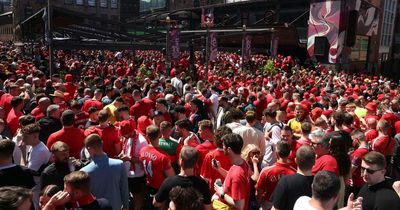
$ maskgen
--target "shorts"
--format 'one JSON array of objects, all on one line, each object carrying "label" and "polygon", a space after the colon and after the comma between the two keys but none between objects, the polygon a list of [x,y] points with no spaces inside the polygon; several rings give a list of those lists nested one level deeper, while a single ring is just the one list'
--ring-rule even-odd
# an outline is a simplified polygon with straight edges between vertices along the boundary
[{"label": "shorts", "polygon": [[139,194],[145,192],[146,181],[146,177],[144,176],[140,177],[128,178],[129,191],[133,194]]}]

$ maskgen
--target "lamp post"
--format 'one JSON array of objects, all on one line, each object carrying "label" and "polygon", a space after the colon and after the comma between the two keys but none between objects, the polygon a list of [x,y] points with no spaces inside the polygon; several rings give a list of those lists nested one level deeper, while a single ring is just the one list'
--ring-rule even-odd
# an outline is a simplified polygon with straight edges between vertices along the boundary
[{"label": "lamp post", "polygon": [[206,61],[205,64],[205,80],[208,81],[208,74],[209,68],[208,70],[209,58],[209,35],[210,31],[209,33],[209,27],[207,23],[206,25],[206,49],[205,58],[206,56],[205,61]]},{"label": "lamp post", "polygon": [[166,49],[165,65],[167,77],[170,75],[170,64],[171,66],[170,59],[170,38],[169,34],[170,28],[171,20],[169,16],[167,16],[165,21],[166,23]]},{"label": "lamp post", "polygon": [[246,25],[243,25],[242,28],[242,46],[241,59],[242,57],[241,66],[241,70],[242,72],[245,70],[243,69],[245,60],[244,58],[245,54],[246,42],[245,35],[246,37]]},{"label": "lamp post", "polygon": [[49,71],[50,79],[52,78],[53,70],[53,54],[52,37],[52,14],[51,1],[53,0],[48,0],[48,9],[47,13],[48,23],[48,28],[47,35],[48,41],[49,59]]}]

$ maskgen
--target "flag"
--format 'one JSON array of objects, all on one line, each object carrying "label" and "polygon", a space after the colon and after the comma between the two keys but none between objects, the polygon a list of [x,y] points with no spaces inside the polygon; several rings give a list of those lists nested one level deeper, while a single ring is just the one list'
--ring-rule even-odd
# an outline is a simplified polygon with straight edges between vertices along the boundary
[{"label": "flag", "polygon": [[218,49],[217,48],[217,36],[215,32],[211,32],[210,34],[209,32],[210,44],[210,58],[209,56],[210,61],[216,60],[217,56]]},{"label": "flag", "polygon": [[213,10],[214,10],[213,8],[207,9],[207,10],[206,12],[204,8],[202,9],[201,22],[202,27],[207,27],[208,24],[208,27],[213,27],[214,25],[214,17]]},{"label": "flag", "polygon": [[244,48],[243,61],[246,62],[250,60],[252,51],[252,37],[251,35],[247,35],[243,37],[244,41],[243,44],[244,42]]},{"label": "flag", "polygon": [[45,28],[45,41],[48,42],[50,41],[49,37],[50,33],[49,35],[49,30],[48,17],[47,8],[44,8],[44,10],[42,18],[44,22]]},{"label": "flag", "polygon": [[171,29],[169,33],[170,33],[170,44],[171,60],[174,62],[178,62],[180,57],[180,53],[179,38],[179,30],[175,28],[173,29]]}]

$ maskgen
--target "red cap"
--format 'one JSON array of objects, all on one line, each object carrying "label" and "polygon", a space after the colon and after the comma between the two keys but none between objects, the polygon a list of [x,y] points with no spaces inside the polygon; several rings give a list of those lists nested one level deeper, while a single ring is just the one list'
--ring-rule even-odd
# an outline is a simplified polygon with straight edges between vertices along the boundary
[{"label": "red cap", "polygon": [[370,111],[375,111],[376,113],[377,108],[377,104],[374,102],[370,102],[365,106],[365,110],[366,109]]},{"label": "red cap", "polygon": [[134,131],[134,128],[132,126],[130,121],[129,120],[125,120],[121,122],[120,125],[120,129],[119,131],[121,136],[125,135],[130,134]]}]

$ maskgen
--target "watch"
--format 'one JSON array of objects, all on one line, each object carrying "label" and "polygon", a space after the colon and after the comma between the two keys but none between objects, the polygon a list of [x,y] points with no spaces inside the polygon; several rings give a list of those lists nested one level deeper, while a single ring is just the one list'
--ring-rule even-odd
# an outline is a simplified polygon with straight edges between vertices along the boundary
[{"label": "watch", "polygon": [[219,196],[223,199],[224,199],[225,193],[224,192]]}]

